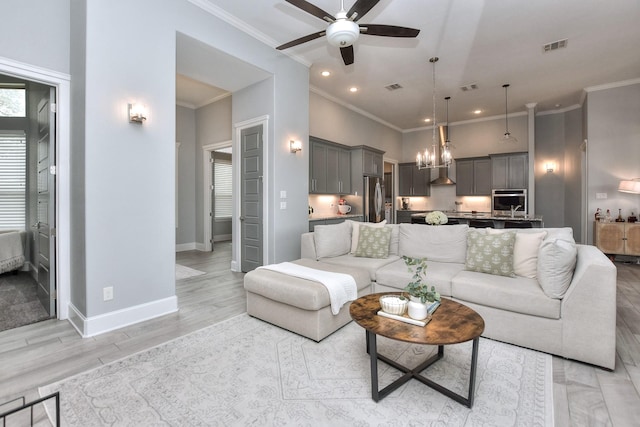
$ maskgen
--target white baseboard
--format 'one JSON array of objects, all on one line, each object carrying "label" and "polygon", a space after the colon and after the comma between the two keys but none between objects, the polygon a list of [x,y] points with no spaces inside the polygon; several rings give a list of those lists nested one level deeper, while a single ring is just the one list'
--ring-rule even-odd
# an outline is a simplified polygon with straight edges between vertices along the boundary
[{"label": "white baseboard", "polygon": [[195,242],[190,242],[192,243],[177,244],[176,247],[176,252],[180,252],[184,251],[195,250],[197,249],[197,243]]},{"label": "white baseboard", "polygon": [[228,234],[224,235],[218,235],[214,236],[214,242],[227,241],[233,240],[232,239],[232,234]]},{"label": "white baseboard", "polygon": [[73,304],[69,303],[69,315],[68,320],[83,338],[91,337],[147,320],[168,314],[178,311],[178,303],[176,295],[171,297],[123,309],[88,318],[83,315]]},{"label": "white baseboard", "polygon": [[206,247],[204,243],[196,243],[196,245],[195,249],[199,251],[206,251]]}]

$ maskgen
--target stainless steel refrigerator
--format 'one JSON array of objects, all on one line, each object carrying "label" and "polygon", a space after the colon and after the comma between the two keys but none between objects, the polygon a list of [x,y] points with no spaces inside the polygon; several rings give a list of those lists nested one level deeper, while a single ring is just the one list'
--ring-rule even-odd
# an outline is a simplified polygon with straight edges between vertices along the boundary
[{"label": "stainless steel refrigerator", "polygon": [[384,181],[382,178],[370,177],[364,176],[364,191],[363,195],[364,219],[365,222],[380,222],[385,219],[384,186]]}]

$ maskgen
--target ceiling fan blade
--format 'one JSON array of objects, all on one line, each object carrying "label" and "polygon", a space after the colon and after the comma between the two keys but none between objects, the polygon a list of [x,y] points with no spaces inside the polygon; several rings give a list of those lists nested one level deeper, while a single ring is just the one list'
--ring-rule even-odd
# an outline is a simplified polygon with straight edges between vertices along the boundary
[{"label": "ceiling fan blade", "polygon": [[354,51],[353,44],[349,46],[340,48],[341,54],[345,65],[350,65],[354,63]]},{"label": "ceiling fan blade", "polygon": [[322,31],[305,36],[276,47],[277,50],[283,50],[312,40],[316,39],[325,35],[325,31],[324,30]]},{"label": "ceiling fan blade", "polygon": [[361,33],[369,35],[392,37],[406,37],[411,38],[416,37],[420,33],[420,29],[415,29],[404,27],[394,26],[388,25],[364,24],[360,24]]},{"label": "ceiling fan blade", "polygon": [[351,17],[355,13],[357,13],[356,17],[352,20],[357,21],[361,18],[373,8],[380,0],[358,0],[351,8],[348,12],[346,16]]},{"label": "ceiling fan blade", "polygon": [[289,3],[322,20],[326,21],[331,22],[335,21],[335,18],[330,14],[318,7],[310,3],[305,0],[284,0]]}]

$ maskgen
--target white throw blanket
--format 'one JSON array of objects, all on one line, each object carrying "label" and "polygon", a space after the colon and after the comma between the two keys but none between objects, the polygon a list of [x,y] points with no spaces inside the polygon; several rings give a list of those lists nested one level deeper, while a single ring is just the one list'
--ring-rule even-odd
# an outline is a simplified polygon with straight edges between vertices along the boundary
[{"label": "white throw blanket", "polygon": [[0,273],[7,272],[21,267],[24,263],[25,258],[24,255],[21,237],[19,232],[9,232],[5,233],[0,233]]},{"label": "white throw blanket", "polygon": [[334,315],[337,315],[344,304],[357,298],[357,286],[354,278],[347,274],[331,272],[311,268],[299,265],[289,262],[284,262],[279,264],[275,264],[259,267],[292,276],[321,283],[325,286],[329,294],[331,306],[331,310]]}]

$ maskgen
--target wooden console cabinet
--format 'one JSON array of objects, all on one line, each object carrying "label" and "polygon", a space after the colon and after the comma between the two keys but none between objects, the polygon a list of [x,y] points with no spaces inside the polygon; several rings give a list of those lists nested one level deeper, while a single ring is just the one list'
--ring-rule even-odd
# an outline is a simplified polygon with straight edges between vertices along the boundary
[{"label": "wooden console cabinet", "polygon": [[602,252],[608,255],[625,255],[640,256],[640,223],[612,223],[594,222],[594,240],[595,246],[599,248]]}]

